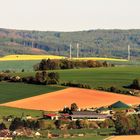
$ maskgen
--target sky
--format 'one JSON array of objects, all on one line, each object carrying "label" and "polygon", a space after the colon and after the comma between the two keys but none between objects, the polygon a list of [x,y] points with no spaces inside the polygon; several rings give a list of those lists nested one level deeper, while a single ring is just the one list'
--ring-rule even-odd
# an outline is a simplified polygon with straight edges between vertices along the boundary
[{"label": "sky", "polygon": [[100,29],[140,29],[140,0],[0,0],[0,28],[21,29],[31,30],[52,31],[77,31],[81,30]]}]

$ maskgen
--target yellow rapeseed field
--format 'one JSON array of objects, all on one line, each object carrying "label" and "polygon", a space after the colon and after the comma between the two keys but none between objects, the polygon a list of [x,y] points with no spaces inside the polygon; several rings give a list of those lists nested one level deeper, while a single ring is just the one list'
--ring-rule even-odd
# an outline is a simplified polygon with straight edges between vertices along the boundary
[{"label": "yellow rapeseed field", "polygon": [[36,60],[49,59],[47,58],[54,59],[61,59],[66,58],[62,56],[48,55],[8,55],[3,57],[2,58],[1,56],[0,61],[5,61],[20,60]]},{"label": "yellow rapeseed field", "polygon": [[[8,55],[0,58],[0,61],[7,61],[22,60],[36,60],[49,59],[47,58],[54,59],[63,59],[68,58],[63,56],[48,55],[20,55],[16,54],[18,55]],[[84,57],[82,58],[72,58],[72,60],[88,60],[103,61],[120,61],[124,62],[129,60],[123,59],[108,58],[94,57]]]},{"label": "yellow rapeseed field", "polygon": [[89,60],[102,61],[120,61],[125,62],[126,61],[127,62],[129,60],[125,59],[121,59],[113,58],[109,58],[95,57],[84,57],[82,58],[72,58],[75,60]]}]

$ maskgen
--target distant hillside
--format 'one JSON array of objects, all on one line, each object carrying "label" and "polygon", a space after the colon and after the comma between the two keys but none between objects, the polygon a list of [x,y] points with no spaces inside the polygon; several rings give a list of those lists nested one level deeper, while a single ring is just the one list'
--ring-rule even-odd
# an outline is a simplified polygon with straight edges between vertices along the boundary
[{"label": "distant hillside", "polygon": [[74,56],[76,56],[76,43],[80,43],[80,57],[88,56],[89,57],[93,56],[108,57],[123,58],[127,58],[127,47],[129,43],[131,47],[131,56],[132,56],[134,60],[135,58],[139,59],[140,55],[140,30],[91,30],[87,31],[71,32],[54,32],[32,31],[14,30],[4,29],[0,29],[0,56],[6,55],[9,54],[51,54],[68,56],[69,54],[69,45],[71,42],[73,47],[72,54]]}]

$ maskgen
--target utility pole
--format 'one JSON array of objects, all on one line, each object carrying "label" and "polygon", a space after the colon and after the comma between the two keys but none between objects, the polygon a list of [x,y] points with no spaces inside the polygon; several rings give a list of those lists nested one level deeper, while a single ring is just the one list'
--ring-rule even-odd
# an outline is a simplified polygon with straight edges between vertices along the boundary
[{"label": "utility pole", "polygon": [[79,44],[77,42],[77,58],[79,58]]},{"label": "utility pole", "polygon": [[129,62],[131,58],[130,53],[130,45],[128,45],[128,60]]},{"label": "utility pole", "polygon": [[70,54],[69,58],[71,59],[72,57],[71,53],[72,47],[71,43],[70,45]]},{"label": "utility pole", "polygon": [[34,48],[34,41],[32,41],[32,48]]}]

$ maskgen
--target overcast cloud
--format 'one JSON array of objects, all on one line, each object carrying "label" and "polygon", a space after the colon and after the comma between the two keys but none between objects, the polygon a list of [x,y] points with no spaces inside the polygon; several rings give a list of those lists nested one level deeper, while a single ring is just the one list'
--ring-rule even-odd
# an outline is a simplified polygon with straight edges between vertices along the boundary
[{"label": "overcast cloud", "polygon": [[126,29],[133,29],[140,28],[140,0],[0,0],[0,28],[26,29],[33,30],[38,30],[73,31],[78,30],[99,29]]}]

